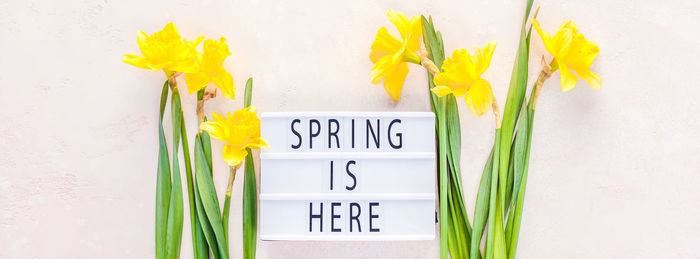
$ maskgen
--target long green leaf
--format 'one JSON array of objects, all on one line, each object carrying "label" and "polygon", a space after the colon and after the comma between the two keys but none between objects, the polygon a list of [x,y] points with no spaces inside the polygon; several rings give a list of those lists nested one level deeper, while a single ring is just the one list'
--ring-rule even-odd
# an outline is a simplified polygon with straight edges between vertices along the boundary
[{"label": "long green leaf", "polygon": [[[507,256],[504,231],[503,220],[503,215],[501,210],[496,209],[495,214],[496,214],[495,219],[495,230],[494,234],[495,234],[494,240],[493,251],[493,259],[505,259]],[[497,208],[502,207],[501,203],[503,203],[503,197],[497,197]]]},{"label": "long green leaf", "polygon": [[[446,127],[447,134],[446,149],[445,154],[447,161],[448,180],[440,184],[440,188],[447,188],[447,211],[441,210],[441,214],[448,214],[447,220],[448,246],[453,258],[464,257],[469,253],[470,246],[469,241],[471,238],[471,228],[464,204],[459,161],[461,145],[461,134],[458,105],[453,95],[439,98],[430,92],[431,100],[431,106],[436,116],[436,127],[438,135],[440,135],[440,127]],[[432,18],[427,19],[423,15],[421,18],[423,24],[424,40],[429,55],[428,56],[439,68],[444,60],[444,50],[442,36],[440,32],[435,30],[433,25]],[[429,81],[429,88],[435,87],[432,78],[432,74],[428,73]],[[443,105],[447,107],[441,109]]]},{"label": "long green leaf", "polygon": [[450,181],[449,195],[450,197],[448,206],[451,208],[450,211],[453,215],[451,217],[454,222],[452,228],[456,233],[452,242],[457,243],[458,254],[452,256],[456,258],[467,258],[470,250],[471,228],[466,214],[466,210],[461,196],[461,192],[454,181]]},{"label": "long green leaf", "polygon": [[[212,162],[211,139],[209,133],[206,131],[202,131],[200,134],[200,139],[202,143],[202,149],[209,169],[213,168],[212,163]],[[209,170],[209,175],[213,174],[213,170]],[[206,117],[205,120],[206,122]]]},{"label": "long green leaf", "polygon": [[[512,202],[516,202],[524,169],[523,167],[526,154],[527,142],[529,132],[528,132],[530,121],[529,122],[528,109],[526,103],[523,103],[519,120],[517,133],[514,141],[511,162],[513,169],[513,191],[510,199]],[[506,240],[511,240],[512,232],[512,225],[514,212],[513,205],[509,213],[508,222],[506,226]]]},{"label": "long green leaf", "polygon": [[494,153],[493,160],[493,164],[491,175],[491,185],[489,197],[488,231],[486,245],[486,252],[483,258],[489,259],[494,258],[495,250],[498,249],[495,245],[495,233],[504,231],[501,229],[497,229],[498,222],[496,222],[497,218],[497,192],[499,175],[498,171],[499,151],[500,147],[499,142],[502,132],[500,128],[495,129],[495,137],[493,153]]},{"label": "long green leaf", "polygon": [[163,118],[165,107],[167,103],[168,89],[168,81],[166,80],[163,86],[160,102],[159,121],[159,147],[157,173],[156,198],[156,207],[155,211],[156,217],[155,221],[156,245],[156,258],[165,258],[166,235],[171,188],[171,173],[166,140],[163,128]]},{"label": "long green leaf", "polygon": [[257,197],[256,182],[254,165],[251,149],[245,149],[248,153],[245,160],[245,165],[244,172],[245,170],[243,196],[243,232],[244,254],[244,258],[249,259],[255,258],[256,251],[257,231]]},{"label": "long green leaf", "polygon": [[[199,219],[199,215],[196,209],[196,199],[195,202],[195,220],[193,220],[195,225],[195,233],[193,237],[197,244],[196,248],[193,246],[194,251],[195,259],[209,258],[208,245],[207,245],[203,227]],[[199,196],[195,195],[195,199]]]},{"label": "long green leaf", "polygon": [[461,230],[459,226],[459,220],[456,215],[458,215],[456,206],[453,206],[455,197],[453,188],[447,188],[448,218],[447,216],[448,236],[448,243],[449,253],[451,257],[458,258],[463,258],[462,253],[462,247],[459,241],[459,236],[464,234]]},{"label": "long green leaf", "polygon": [[[520,39],[515,62],[513,68],[504,111],[502,125],[502,135],[500,141],[499,170],[499,194],[502,198],[506,196],[506,183],[509,164],[511,147],[515,126],[527,87],[528,73],[528,67],[529,45],[525,26],[532,6],[533,0],[526,0],[526,8],[521,27]],[[505,201],[501,207],[502,214],[505,210]]]},{"label": "long green leaf", "polygon": [[[449,188],[448,181],[449,178],[447,170],[447,146],[446,142],[447,134],[445,114],[445,105],[444,100],[438,98],[431,93],[431,100],[433,111],[436,115],[436,127],[437,131],[439,166],[438,171],[439,179],[438,183],[439,193],[440,221],[439,219],[440,229],[440,257],[443,259],[447,258],[449,248],[448,239],[451,229],[450,229],[447,193]],[[442,62],[441,47],[440,39],[432,24],[432,18],[429,22],[424,16],[420,16],[423,24],[424,41],[431,60],[437,65]],[[429,84],[430,89],[435,86],[432,81],[432,75],[428,72]]]},{"label": "long green leaf", "polygon": [[[513,155],[515,152],[515,145],[511,145],[511,149],[510,154],[511,154],[511,158],[509,162],[507,173],[506,186],[506,196],[505,204],[507,208],[512,202],[512,197],[514,181],[514,170]],[[516,131],[514,138],[516,138],[516,140],[518,135]]]},{"label": "long green leaf", "polygon": [[183,152],[185,160],[188,194],[188,198],[190,213],[191,228],[192,234],[194,259],[204,258],[208,258],[208,252],[205,237],[202,231],[202,227],[197,215],[195,191],[194,186],[194,180],[189,148],[185,123],[181,123],[181,131],[183,147]]},{"label": "long green leaf", "polygon": [[521,223],[522,223],[522,216],[527,179],[529,166],[529,162],[532,138],[532,134],[534,125],[534,96],[532,93],[536,90],[533,88],[531,93],[527,111],[528,111],[527,137],[525,147],[525,154],[522,168],[523,170],[518,192],[517,198],[514,203],[514,219],[512,225],[511,236],[509,240],[509,254],[508,258],[515,258]]},{"label": "long green leaf", "polygon": [[[195,188],[195,203],[197,211],[197,216],[199,225],[201,228],[201,232],[214,258],[220,258],[219,253],[218,245],[214,231],[210,223],[203,205],[201,197],[197,188]],[[197,133],[195,140],[194,156],[195,166],[195,175],[205,174],[210,175],[210,172],[204,172],[207,163],[202,145],[201,135]],[[195,179],[194,186],[199,186],[197,177]],[[205,250],[207,257],[209,253]],[[200,245],[200,247],[205,247],[204,245]]]},{"label": "long green leaf", "polygon": [[441,251],[441,258],[446,259],[447,257],[448,251],[446,250],[447,246],[449,231],[452,231],[448,225],[448,219],[449,215],[448,208],[447,192],[449,189],[449,177],[447,169],[447,147],[446,126],[444,114],[445,114],[444,107],[444,101],[443,103],[442,110],[439,120],[441,122],[439,128],[439,138],[438,136],[439,144],[439,171],[438,169],[440,183],[439,188],[440,217]]},{"label": "long green leaf", "polygon": [[[221,217],[219,204],[211,173],[211,169],[207,163],[203,163],[207,160],[203,151],[201,139],[197,139],[196,145],[200,146],[199,152],[195,152],[200,162],[195,164],[195,169],[197,190],[201,199],[202,206],[206,215],[206,218],[214,233],[217,247],[221,258],[228,258],[227,244],[225,242],[225,234]],[[207,236],[210,245],[212,243]]]},{"label": "long green leaf", "polygon": [[[243,230],[244,258],[249,259],[254,259],[256,254],[257,232],[257,187],[255,175],[255,170],[251,149],[246,149],[247,153],[245,160],[245,168],[243,198]],[[244,99],[244,105],[247,109],[251,104],[252,96],[252,87],[253,79],[249,78],[246,83]]]},{"label": "long green leaf", "polygon": [[471,239],[470,254],[469,258],[474,259],[480,258],[480,254],[479,249],[481,242],[484,229],[489,212],[489,197],[491,186],[491,174],[493,170],[493,162],[494,150],[493,148],[484,167],[484,169],[481,178],[475,204],[475,209],[473,223],[473,229]]},{"label": "long green leaf", "polygon": [[514,218],[512,234],[510,240],[509,250],[509,254],[508,258],[515,258],[516,251],[522,219],[522,215],[527,179],[530,153],[530,149],[532,136],[532,132],[534,111],[531,109],[529,115],[530,119],[527,142],[522,177],[515,206]]},{"label": "long green leaf", "polygon": [[[439,40],[432,24],[432,18],[430,18],[430,21],[423,16],[421,16],[423,33],[423,40],[425,44],[426,48],[428,52],[428,58],[437,64],[441,64],[444,58],[440,53],[440,45]],[[440,102],[440,98],[433,94],[429,91],[431,106],[432,111],[436,114],[436,118],[438,117],[438,112],[440,112],[438,108],[438,103]],[[433,79],[433,75],[429,72],[427,72],[429,85],[428,83],[429,89],[434,87]],[[436,119],[436,129],[439,123]]]},{"label": "long green leaf", "polygon": [[455,226],[460,232],[456,237],[459,248],[464,256],[461,258],[466,258],[471,248],[470,241],[472,233],[472,229],[469,220],[467,211],[464,204],[463,191],[461,178],[462,178],[460,167],[461,133],[458,107],[454,95],[447,95],[445,100],[447,105],[446,109],[448,149],[447,154],[448,158],[450,181],[449,181],[453,199],[450,200],[450,206],[454,207],[455,219]]},{"label": "long green leaf", "polygon": [[180,135],[182,124],[182,112],[178,88],[174,87],[172,92],[171,105],[172,124],[173,134],[173,144],[172,185],[168,218],[166,238],[166,258],[179,258],[182,237],[183,219],[183,201],[181,177],[179,165],[179,152],[178,148],[180,143]]}]

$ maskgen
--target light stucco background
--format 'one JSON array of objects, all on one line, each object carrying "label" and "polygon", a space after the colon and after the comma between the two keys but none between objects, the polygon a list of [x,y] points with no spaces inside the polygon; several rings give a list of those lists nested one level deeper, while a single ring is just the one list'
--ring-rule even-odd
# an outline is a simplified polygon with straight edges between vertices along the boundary
[{"label": "light stucco background", "polygon": [[[391,8],[410,15],[431,14],[444,36],[447,51],[499,41],[491,65],[484,77],[492,83],[498,101],[504,103],[525,1],[333,1],[137,1],[87,0],[45,1],[0,1],[0,144],[0,258],[153,258],[153,234],[158,102],[163,74],[139,69],[120,62],[122,53],[137,53],[136,31],[152,33],[173,20],[183,36],[227,37],[233,55],[224,64],[234,75],[239,97],[247,77],[255,77],[253,102],[262,112],[281,111],[429,111],[425,71],[412,65],[399,103],[392,102],[381,87],[369,83],[369,47],[378,28],[391,25],[384,13]],[[700,258],[700,128],[699,45],[700,2],[693,0],[667,1],[543,1],[539,18],[545,30],[552,32],[566,19],[574,19],[586,37],[600,44],[601,52],[592,69],[603,77],[603,90],[595,91],[582,80],[572,92],[560,92],[558,72],[546,84],[538,104],[525,209],[518,253],[521,258]],[[435,240],[404,242],[259,242],[257,258],[437,258],[439,243]],[[462,168],[468,209],[471,215],[480,173],[492,143],[494,123],[490,114],[476,119],[461,101],[462,129]],[[235,185],[232,212],[232,254],[241,259],[241,176]],[[233,101],[218,97],[206,105],[207,113],[240,109],[243,98]],[[532,38],[530,77],[534,81],[542,54],[548,57],[538,36]],[[188,132],[195,132],[194,96],[183,95]],[[226,185],[226,165],[215,159],[215,180],[221,196]],[[190,259],[192,254],[189,220],[186,215],[181,256]],[[214,142],[215,155],[221,153],[221,142]]]}]

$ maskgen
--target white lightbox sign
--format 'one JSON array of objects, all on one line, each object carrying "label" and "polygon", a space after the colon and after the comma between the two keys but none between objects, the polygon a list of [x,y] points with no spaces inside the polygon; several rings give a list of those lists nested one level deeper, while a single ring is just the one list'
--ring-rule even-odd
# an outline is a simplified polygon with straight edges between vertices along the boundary
[{"label": "white lightbox sign", "polygon": [[264,240],[433,240],[435,233],[435,123],[434,114],[429,112],[403,112],[399,113],[371,112],[312,112],[290,113],[262,113],[261,135],[271,147],[261,151],[260,224],[260,237]]}]

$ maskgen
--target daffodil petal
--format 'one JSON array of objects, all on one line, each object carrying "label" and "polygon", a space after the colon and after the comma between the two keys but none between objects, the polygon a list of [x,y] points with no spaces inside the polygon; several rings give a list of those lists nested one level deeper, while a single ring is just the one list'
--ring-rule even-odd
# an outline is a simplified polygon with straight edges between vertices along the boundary
[{"label": "daffodil petal", "polygon": [[141,31],[140,30],[137,34],[137,45],[142,52],[145,50],[148,50],[148,36],[145,32]]},{"label": "daffodil petal", "polygon": [[241,148],[237,148],[230,145],[224,145],[223,152],[223,158],[226,163],[231,166],[236,166],[240,164],[245,158],[246,155],[248,154],[246,150]]},{"label": "daffodil petal", "polygon": [[453,92],[452,91],[449,87],[437,85],[435,87],[431,88],[431,92],[432,92],[438,97],[443,97]]},{"label": "daffodil petal", "polygon": [[197,72],[197,69],[194,57],[190,58],[184,59],[178,62],[173,64],[170,68],[170,70],[185,73],[192,73]]},{"label": "daffodil petal", "polygon": [[410,23],[407,17],[402,13],[391,10],[389,10],[387,14],[387,15],[390,20],[397,28],[401,36],[404,40],[408,38],[410,33],[411,27]]},{"label": "daffodil petal", "polygon": [[211,81],[209,77],[206,74],[202,73],[187,73],[185,76],[186,83],[188,90],[190,94],[194,93],[200,90],[205,88]]},{"label": "daffodil petal", "polygon": [[168,22],[170,23],[166,24],[161,32],[163,33],[164,38],[180,38],[179,32],[177,30],[173,22]]},{"label": "daffodil petal", "polygon": [[249,111],[248,112],[253,114],[249,114],[252,116],[250,117],[255,117],[255,115],[254,113],[258,112],[257,111],[257,107],[252,105],[247,107],[243,110]]},{"label": "daffodil petal", "polygon": [[212,119],[215,121],[226,121],[226,117],[218,113],[214,112],[212,114]]},{"label": "daffodil petal", "polygon": [[200,126],[200,129],[206,131],[212,136],[217,139],[221,139],[219,140],[225,139],[225,132],[223,127],[221,127],[220,123],[216,121],[205,121],[207,122],[203,122]]},{"label": "daffodil petal", "polygon": [[589,69],[586,69],[582,70],[576,71],[577,75],[588,82],[589,85],[594,89],[600,90],[602,85],[602,81],[600,76]]},{"label": "daffodil petal", "polygon": [[536,19],[532,19],[532,24],[535,29],[540,36],[545,46],[545,49],[549,51],[549,52],[553,54],[551,39],[550,35],[542,30],[539,23]]},{"label": "daffodil petal", "polygon": [[390,74],[391,70],[393,69],[392,62],[393,56],[389,55],[381,58],[374,64],[371,70],[371,74],[370,77],[371,81],[373,84],[377,84],[384,80],[388,74]]},{"label": "daffodil petal", "polygon": [[470,88],[465,86],[463,87],[454,88],[452,94],[457,97],[461,97],[463,96],[467,93]]},{"label": "daffodil petal", "polygon": [[214,84],[221,90],[225,97],[229,98],[230,99],[235,99],[235,90],[233,78],[231,74],[226,71],[222,71],[216,74],[211,78]]},{"label": "daffodil petal", "polygon": [[381,58],[388,55],[392,55],[399,51],[402,47],[402,42],[390,35],[385,27],[380,28],[375,37],[375,39],[371,46],[370,59],[374,64]]},{"label": "daffodil petal", "polygon": [[563,92],[569,91],[570,90],[574,88],[577,82],[577,78],[576,77],[569,69],[566,64],[557,60],[559,68],[560,74],[560,78],[561,88]]},{"label": "daffodil petal", "polygon": [[247,146],[249,148],[253,149],[268,148],[269,146],[266,141],[262,138],[260,137],[255,138],[251,139]]},{"label": "daffodil petal", "polygon": [[577,27],[574,21],[573,20],[569,20],[565,22],[560,26],[560,30],[563,29],[567,29],[572,30],[573,33],[577,33]]},{"label": "daffodil petal", "polygon": [[573,42],[574,36],[576,35],[573,30],[566,28],[556,32],[552,38],[550,46],[552,48],[547,50],[556,57],[562,58],[567,50],[569,45]]},{"label": "daffodil petal", "polygon": [[415,52],[419,51],[420,45],[420,40],[422,36],[422,22],[419,16],[414,16],[410,21],[410,34],[407,40],[406,47],[407,50],[411,52]]},{"label": "daffodil petal", "polygon": [[477,48],[475,55],[476,61],[476,70],[479,75],[483,74],[487,69],[490,65],[490,62],[494,51],[496,46],[496,42],[494,41],[481,48]]},{"label": "daffodil petal", "polygon": [[384,88],[387,93],[394,101],[398,101],[400,97],[402,89],[403,84],[407,75],[409,71],[407,63],[399,63],[394,69],[386,78],[384,81]]},{"label": "daffodil petal", "polygon": [[493,96],[492,89],[489,82],[485,80],[481,79],[474,82],[467,93],[465,97],[466,103],[470,110],[474,115],[478,117],[484,114],[490,110],[493,102]]},{"label": "daffodil petal", "polygon": [[198,37],[194,40],[192,41],[188,41],[188,43],[192,46],[190,47],[194,47],[196,48],[205,38],[204,36],[200,36]]},{"label": "daffodil petal", "polygon": [[131,65],[144,69],[150,69],[149,62],[143,57],[131,54],[126,54],[122,56],[122,61],[127,64]]}]

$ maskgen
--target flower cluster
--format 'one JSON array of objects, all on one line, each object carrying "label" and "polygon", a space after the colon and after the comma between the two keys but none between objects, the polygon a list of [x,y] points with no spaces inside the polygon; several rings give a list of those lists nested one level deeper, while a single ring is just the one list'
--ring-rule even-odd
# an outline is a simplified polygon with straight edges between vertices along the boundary
[{"label": "flower cluster", "polygon": [[[231,192],[236,171],[245,160],[251,163],[245,167],[243,210],[243,216],[253,223],[257,217],[256,200],[255,196],[256,190],[252,159],[247,150],[267,147],[267,143],[260,136],[260,120],[257,116],[255,107],[249,105],[252,91],[252,78],[246,85],[245,103],[247,107],[225,117],[217,113],[212,114],[213,120],[205,122],[203,109],[205,101],[215,96],[218,87],[226,98],[235,99],[235,89],[233,76],[224,68],[224,61],[231,53],[224,37],[214,40],[200,36],[191,42],[182,38],[173,23],[168,23],[162,30],[149,35],[142,31],[138,32],[137,42],[141,55],[127,54],[122,57],[123,62],[141,68],[155,71],[162,70],[165,74],[167,79],[163,86],[160,109],[159,150],[156,190],[156,258],[179,258],[184,213],[178,149],[181,142],[184,152],[194,258],[199,259],[209,258],[210,252],[213,258],[229,258],[228,237],[228,220],[230,208]],[[201,130],[195,137],[195,165],[193,174],[190,161],[186,130],[181,101],[176,78],[184,74],[189,94],[198,93],[196,111]],[[211,146],[208,134],[225,142],[223,153],[224,160],[230,167],[229,179],[223,211],[219,210],[218,203],[210,203],[217,200],[215,187],[212,179]],[[171,164],[168,158],[168,152],[162,123],[165,106],[169,90],[171,93],[173,150]],[[243,241],[246,258],[254,258],[256,238],[254,223],[243,225]],[[211,83],[217,88],[207,89]],[[201,51],[197,48],[203,40]],[[205,235],[204,231],[210,231],[211,235]],[[204,161],[208,161],[208,165],[204,167]]]},{"label": "flower cluster", "polygon": [[[490,83],[482,76],[490,66],[496,43],[492,42],[483,47],[477,47],[472,51],[461,49],[454,50],[451,56],[446,58],[442,36],[435,28],[431,18],[416,16],[409,20],[405,15],[390,10],[387,15],[402,36],[400,40],[390,35],[384,27],[380,28],[371,46],[370,59],[373,64],[370,77],[372,84],[384,83],[384,87],[391,99],[398,102],[408,71],[408,62],[422,65],[429,72],[431,106],[436,118],[440,214],[440,258],[448,258],[448,253],[453,258],[514,258],[518,240],[529,160],[535,106],[543,84],[556,70],[560,70],[560,85],[563,92],[574,88],[579,77],[587,81],[592,88],[601,89],[601,77],[589,69],[600,51],[597,44],[585,38],[578,30],[573,21],[564,22],[552,37],[543,31],[536,19],[537,11],[531,20],[546,49],[553,57],[551,63],[544,62],[542,70],[532,89],[529,100],[525,96],[528,80],[528,62],[530,43],[529,30],[525,29],[533,1],[527,1],[526,16],[522,25],[520,39],[502,120],[500,111]],[[478,117],[492,110],[496,120],[494,146],[484,168],[476,200],[473,224],[471,226],[463,201],[459,167],[461,144],[459,112],[455,97],[463,97],[469,110]],[[483,254],[480,249],[484,232],[486,239]],[[421,35],[423,39],[424,49],[421,45]]]},{"label": "flower cluster", "polygon": [[185,40],[181,37],[173,23],[168,23],[161,31],[148,35],[142,31],[138,32],[137,43],[142,56],[131,54],[125,54],[121,59],[126,63],[141,68],[155,71],[163,70],[168,78],[174,77],[176,72],[185,73],[189,93],[194,93],[205,88],[208,84],[213,83],[221,90],[226,97],[233,99],[236,95],[232,75],[224,69],[223,62],[231,53],[226,43],[226,39],[222,37],[218,40],[204,40],[203,52],[199,52],[197,48],[204,38],[203,35],[192,41]]}]

